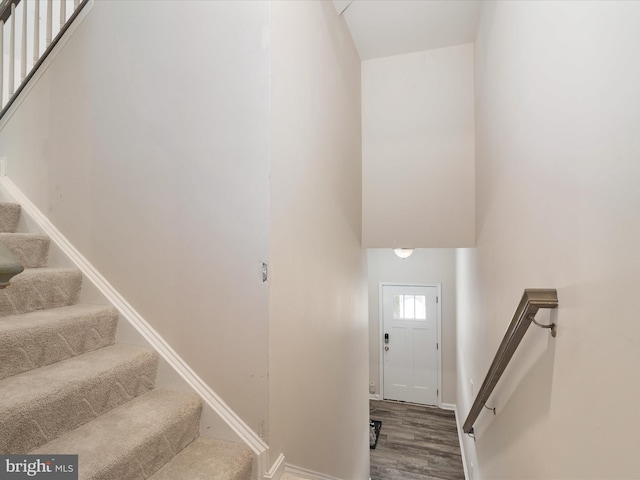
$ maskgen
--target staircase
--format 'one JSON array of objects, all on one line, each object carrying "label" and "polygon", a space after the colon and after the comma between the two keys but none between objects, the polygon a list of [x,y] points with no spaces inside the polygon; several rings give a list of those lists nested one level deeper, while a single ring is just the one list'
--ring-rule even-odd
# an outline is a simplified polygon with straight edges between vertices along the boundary
[{"label": "staircase", "polygon": [[47,236],[16,232],[20,214],[19,205],[0,203],[0,240],[25,266],[24,272],[13,278],[9,286],[0,291],[0,454],[79,454],[79,480],[250,480],[252,473],[252,452],[244,446],[199,437],[201,402],[198,396],[155,388],[159,356],[150,348],[114,343],[119,313],[112,307],[79,303],[83,275],[74,268],[48,268],[49,240]]}]

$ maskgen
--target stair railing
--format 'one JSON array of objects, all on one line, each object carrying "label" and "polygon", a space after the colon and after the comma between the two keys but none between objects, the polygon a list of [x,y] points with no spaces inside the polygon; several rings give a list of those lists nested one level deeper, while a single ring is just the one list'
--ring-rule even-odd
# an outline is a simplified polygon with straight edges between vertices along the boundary
[{"label": "stair railing", "polygon": [[[0,71],[0,119],[4,116],[15,100],[89,0],[3,0],[0,4]],[[41,30],[45,32],[41,37]]]},{"label": "stair railing", "polygon": [[473,426],[483,408],[494,410],[485,405],[531,323],[543,328],[550,329],[551,336],[556,337],[556,325],[553,323],[549,325],[542,325],[535,320],[535,315],[539,309],[553,309],[558,307],[557,291],[553,289],[526,289],[506,332],[482,385],[463,425],[463,431],[473,436],[474,432]]}]

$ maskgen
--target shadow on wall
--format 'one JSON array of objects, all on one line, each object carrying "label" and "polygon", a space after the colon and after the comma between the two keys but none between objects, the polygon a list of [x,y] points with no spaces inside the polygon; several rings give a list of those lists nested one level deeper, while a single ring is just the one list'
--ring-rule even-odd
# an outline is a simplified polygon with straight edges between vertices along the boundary
[{"label": "shadow on wall", "polygon": [[[479,419],[476,431],[476,446],[479,457],[486,459],[485,473],[496,472],[491,468],[492,460],[504,459],[504,452],[531,427],[548,417],[551,406],[555,362],[556,340],[546,330],[542,331],[532,324],[506,370],[494,393],[487,403],[491,407],[496,407],[496,417],[488,411]],[[536,320],[542,323],[557,322],[557,310],[537,315]],[[537,335],[541,338],[531,338]]]}]

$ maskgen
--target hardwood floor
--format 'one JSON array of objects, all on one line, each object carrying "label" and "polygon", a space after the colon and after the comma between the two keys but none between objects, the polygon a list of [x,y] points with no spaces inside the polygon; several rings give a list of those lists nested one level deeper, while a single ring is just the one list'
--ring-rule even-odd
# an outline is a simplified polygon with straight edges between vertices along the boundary
[{"label": "hardwood floor", "polygon": [[398,402],[370,400],[370,419],[382,421],[382,427],[376,449],[371,449],[371,480],[446,480],[465,479],[464,475],[454,412],[436,408]]}]

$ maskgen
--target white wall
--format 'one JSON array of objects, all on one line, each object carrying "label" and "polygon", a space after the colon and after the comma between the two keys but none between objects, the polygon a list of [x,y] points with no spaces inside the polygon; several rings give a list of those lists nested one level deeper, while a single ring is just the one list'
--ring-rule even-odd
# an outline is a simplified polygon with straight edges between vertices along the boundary
[{"label": "white wall", "polygon": [[360,245],[361,202],[360,61],[343,19],[337,15],[332,2],[282,2],[271,3],[272,58],[271,173],[271,233],[270,240],[272,277],[270,291],[270,444],[273,461],[279,452],[284,452],[287,463],[346,480],[366,479],[369,475],[368,417],[368,329],[366,311],[366,256]]},{"label": "white wall", "polygon": [[440,283],[442,296],[441,336],[442,342],[442,375],[441,379],[442,391],[441,399],[443,403],[454,404],[456,400],[456,298],[455,262],[456,254],[455,249],[417,249],[408,259],[401,259],[394,254],[392,249],[367,249],[368,269],[369,329],[369,381],[375,383],[375,394],[380,394],[380,356],[381,340],[379,302],[379,290],[381,282],[416,283],[420,284],[433,283]]},{"label": "white wall", "polygon": [[489,403],[497,408],[497,415],[481,414],[475,441],[465,439],[466,453],[476,459],[475,478],[637,478],[637,447],[640,442],[640,418],[636,413],[640,397],[638,376],[640,325],[634,299],[640,280],[640,190],[637,185],[640,172],[640,55],[639,2],[493,2],[485,5],[476,46],[476,89],[477,249],[461,251],[458,258],[459,411],[466,414],[471,403],[469,377],[480,384],[525,287],[558,288],[560,307],[553,316],[558,322],[558,337],[552,340],[547,331],[532,327]]},{"label": "white wall", "polygon": [[458,247],[474,245],[475,200],[474,195],[474,114],[473,91],[473,45],[458,46],[365,61],[362,65],[363,166],[363,246],[368,247]]},{"label": "white wall", "polygon": [[8,158],[8,175],[216,392],[258,433],[267,422],[268,289],[260,279],[260,263],[268,257],[269,89],[269,49],[263,40],[268,30],[268,4],[261,2],[157,2],[135,1],[97,1],[86,18],[0,134],[0,152]]}]

